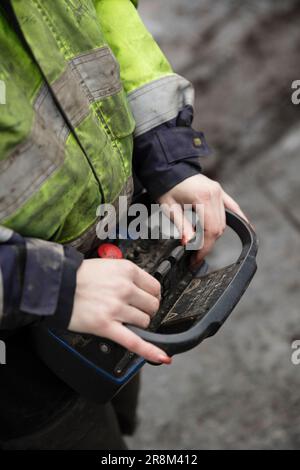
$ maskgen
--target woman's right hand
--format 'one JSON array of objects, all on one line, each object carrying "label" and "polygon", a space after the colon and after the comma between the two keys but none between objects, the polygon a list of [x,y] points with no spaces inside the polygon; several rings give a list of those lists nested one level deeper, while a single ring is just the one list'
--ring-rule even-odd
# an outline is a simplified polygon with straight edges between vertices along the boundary
[{"label": "woman's right hand", "polygon": [[124,323],[130,324],[143,328],[147,328],[153,315],[157,312],[160,302],[160,283],[152,276],[128,260],[100,259],[92,259],[83,261],[77,272],[77,282],[72,315],[68,329],[75,332],[88,333],[112,340],[133,352],[152,362],[169,364],[171,360],[164,351],[140,338],[126,327]]}]

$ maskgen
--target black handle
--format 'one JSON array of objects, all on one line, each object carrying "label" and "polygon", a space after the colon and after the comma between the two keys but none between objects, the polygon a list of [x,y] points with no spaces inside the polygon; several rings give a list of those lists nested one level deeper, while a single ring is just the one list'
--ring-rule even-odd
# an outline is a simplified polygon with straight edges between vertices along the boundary
[{"label": "black handle", "polygon": [[230,314],[244,293],[256,271],[256,257],[258,246],[257,236],[249,224],[242,218],[230,211],[226,211],[226,221],[228,226],[232,228],[239,237],[242,243],[242,250],[238,259],[235,264],[237,268],[233,277],[229,284],[212,307],[202,319],[189,329],[183,332],[174,334],[168,334],[154,333],[134,326],[128,325],[129,329],[143,339],[159,347],[170,355],[178,354],[190,350],[200,343],[206,338],[215,334]]}]

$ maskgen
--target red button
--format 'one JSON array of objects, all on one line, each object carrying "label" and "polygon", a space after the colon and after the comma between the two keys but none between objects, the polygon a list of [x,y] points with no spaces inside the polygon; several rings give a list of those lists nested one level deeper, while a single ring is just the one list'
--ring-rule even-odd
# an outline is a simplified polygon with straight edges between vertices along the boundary
[{"label": "red button", "polygon": [[119,247],[113,244],[109,243],[104,243],[98,247],[97,251],[99,258],[121,259],[123,258],[123,254]]}]

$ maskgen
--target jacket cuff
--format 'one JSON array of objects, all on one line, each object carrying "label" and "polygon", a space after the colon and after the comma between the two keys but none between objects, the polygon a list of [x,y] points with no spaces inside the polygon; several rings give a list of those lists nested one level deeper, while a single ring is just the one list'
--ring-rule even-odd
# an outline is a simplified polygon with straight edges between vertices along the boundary
[{"label": "jacket cuff", "polygon": [[153,198],[156,199],[168,191],[188,177],[201,173],[201,169],[200,158],[209,155],[210,151],[208,147],[203,133],[194,130],[191,126],[193,118],[193,108],[190,106],[185,106],[180,112],[177,117],[135,138],[134,142],[133,163],[134,170],[138,178]]},{"label": "jacket cuff", "polygon": [[65,328],[68,326],[72,312],[76,283],[76,273],[83,259],[83,255],[73,248],[55,243],[33,238],[24,238],[17,233],[5,227],[0,226],[0,330],[23,327],[32,323],[49,320],[49,325]]},{"label": "jacket cuff", "polygon": [[77,271],[83,260],[83,255],[72,247],[68,246],[64,246],[64,259],[59,293],[57,301],[57,307],[54,314],[50,316],[44,317],[43,322],[46,326],[61,329],[67,329],[69,325],[73,308],[76,285],[76,281]]},{"label": "jacket cuff", "polygon": [[186,107],[192,108],[194,101],[194,89],[191,83],[187,80],[179,75],[173,73],[171,74],[149,82],[127,94],[128,101],[136,123],[134,134],[135,138],[161,125],[176,118],[181,110]]}]

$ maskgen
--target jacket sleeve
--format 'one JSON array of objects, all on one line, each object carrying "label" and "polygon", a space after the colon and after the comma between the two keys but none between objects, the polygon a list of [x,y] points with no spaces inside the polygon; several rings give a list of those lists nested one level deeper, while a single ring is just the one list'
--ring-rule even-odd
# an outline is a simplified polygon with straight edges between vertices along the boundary
[{"label": "jacket sleeve", "polygon": [[5,330],[17,328],[39,321],[44,321],[50,326],[64,328],[68,327],[73,306],[73,302],[76,284],[76,272],[82,261],[82,255],[73,248],[42,240],[31,238],[24,238],[10,229],[0,226],[0,329]]},{"label": "jacket sleeve", "polygon": [[[138,177],[151,194],[156,198],[184,179],[202,171],[199,157],[209,154],[202,132],[197,134],[191,127],[194,97],[194,90],[190,82],[173,71],[168,61],[143,23],[132,1],[128,0],[94,0],[97,15],[106,39],[120,65],[121,79],[136,123],[134,148],[134,169]],[[181,119],[181,115],[184,110],[188,110],[189,116],[187,120]],[[159,168],[159,175],[155,172]]]}]

